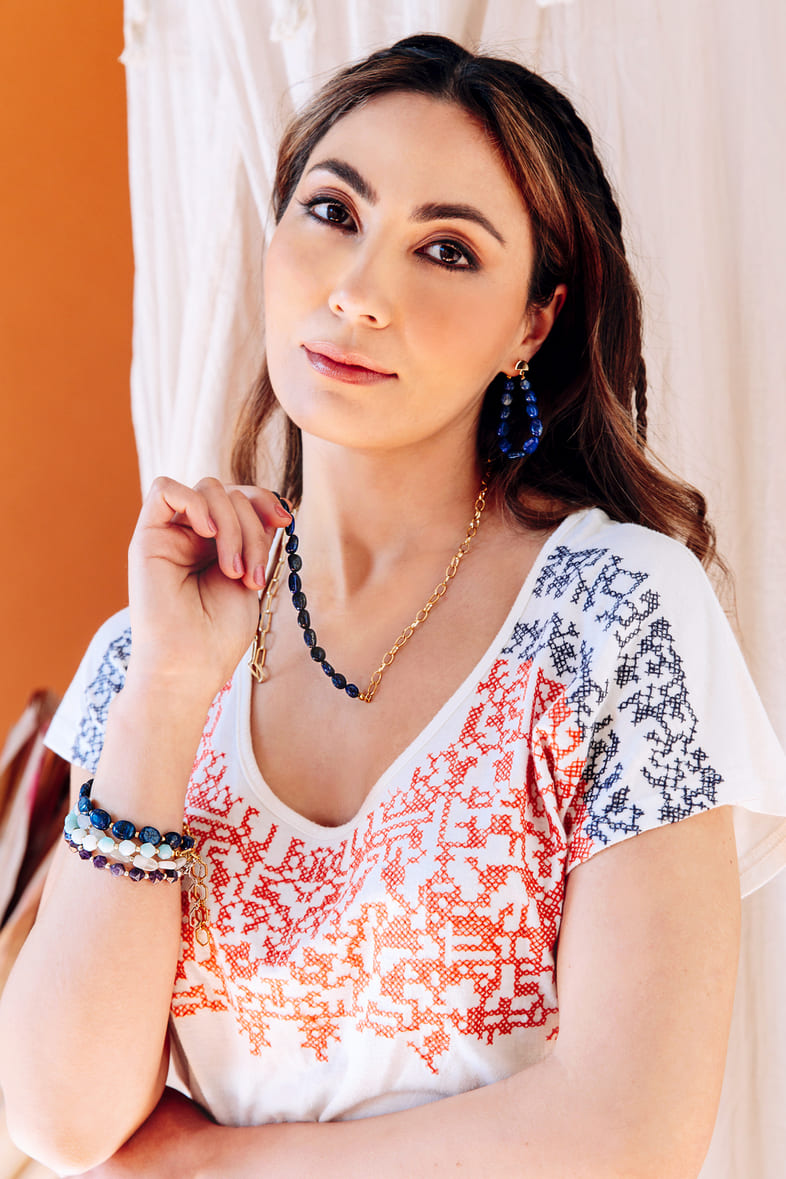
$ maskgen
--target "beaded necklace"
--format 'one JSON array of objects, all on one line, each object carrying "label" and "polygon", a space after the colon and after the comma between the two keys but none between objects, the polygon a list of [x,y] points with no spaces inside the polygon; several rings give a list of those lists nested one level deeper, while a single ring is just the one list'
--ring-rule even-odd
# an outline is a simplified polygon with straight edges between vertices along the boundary
[{"label": "beaded necklace", "polygon": [[[302,558],[298,552],[299,540],[295,532],[295,517],[284,529],[287,539],[281,543],[278,557],[273,574],[260,601],[259,618],[249,663],[252,675],[259,683],[264,682],[268,674],[265,669],[267,636],[271,628],[273,602],[279,585],[285,556],[289,568],[288,587],[301,629],[312,660],[319,666],[335,688],[346,693],[351,698],[371,703],[384,674],[394,661],[396,655],[412,636],[418,626],[425,622],[434,607],[445,594],[478,529],[486,502],[487,482],[483,480],[473,508],[473,513],[464,539],[451,560],[442,579],[413,620],[400,634],[393,645],[385,654],[379,666],[372,676],[366,689],[362,691],[329,663],[325,651],[318,643],[316,633],[312,626],[301,578]],[[288,504],[278,496],[286,509],[291,512]]]}]

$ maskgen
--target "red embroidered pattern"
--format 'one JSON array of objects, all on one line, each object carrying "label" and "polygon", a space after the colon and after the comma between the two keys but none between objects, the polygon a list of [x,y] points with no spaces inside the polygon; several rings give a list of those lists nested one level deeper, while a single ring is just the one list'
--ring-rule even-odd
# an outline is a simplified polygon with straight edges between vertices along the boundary
[{"label": "red embroidered pattern", "polygon": [[282,1020],[296,1024],[301,1044],[323,1061],[347,1025],[404,1040],[434,1073],[456,1034],[488,1043],[519,1028],[542,1027],[550,1039],[557,1032],[553,953],[562,911],[568,835],[572,832],[571,862],[586,858],[591,846],[582,837],[582,735],[566,704],[564,688],[530,663],[499,658],[476,691],[457,741],[425,755],[408,782],[394,783],[374,809],[345,840],[321,846],[288,834],[237,795],[228,779],[226,756],[214,740],[224,696],[215,702],[193,770],[187,803],[188,823],[199,836],[208,865],[214,949],[206,961],[197,962],[186,922],[172,1008],[179,1019],[201,1010],[231,1010],[254,1055],[268,1047],[271,1025]]}]

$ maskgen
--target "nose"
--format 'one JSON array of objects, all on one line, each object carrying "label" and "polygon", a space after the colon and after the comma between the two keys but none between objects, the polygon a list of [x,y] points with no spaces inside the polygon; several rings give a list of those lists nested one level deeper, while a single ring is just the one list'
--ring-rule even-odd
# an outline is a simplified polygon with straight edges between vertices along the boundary
[{"label": "nose", "polygon": [[391,319],[391,303],[381,271],[380,259],[374,260],[367,256],[358,260],[356,255],[354,266],[342,274],[335,283],[328,297],[328,302],[331,312],[341,319],[371,327],[382,328],[387,326]]}]

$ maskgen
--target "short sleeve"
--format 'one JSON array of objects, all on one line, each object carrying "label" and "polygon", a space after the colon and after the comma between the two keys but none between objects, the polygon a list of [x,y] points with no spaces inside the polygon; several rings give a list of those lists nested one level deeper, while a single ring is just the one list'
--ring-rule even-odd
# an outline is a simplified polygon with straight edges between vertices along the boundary
[{"label": "short sleeve", "polygon": [[743,896],[764,883],[786,863],[786,759],[766,715],[727,620],[699,562],[681,544],[637,526],[608,524],[587,548],[557,550],[542,574],[536,593],[558,611],[564,650],[568,634],[573,656],[563,669],[565,700],[562,741],[568,725],[578,734],[567,774],[556,784],[567,842],[567,870],[626,838],[722,805],[733,806]]},{"label": "short sleeve", "polygon": [[45,744],[66,760],[81,766],[91,773],[95,772],[102,749],[109,706],[113,698],[123,687],[131,650],[131,633],[128,610],[124,609],[105,622],[92,639],[81,663],[48,729]]}]

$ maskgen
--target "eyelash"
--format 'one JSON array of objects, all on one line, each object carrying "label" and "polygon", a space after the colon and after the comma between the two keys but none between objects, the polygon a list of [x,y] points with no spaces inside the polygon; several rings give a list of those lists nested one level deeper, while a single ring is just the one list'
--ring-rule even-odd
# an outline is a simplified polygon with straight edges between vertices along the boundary
[{"label": "eyelash", "polygon": [[[315,211],[319,206],[331,206],[340,210],[351,218],[351,214],[344,202],[334,197],[322,196],[317,196],[308,200],[297,201],[308,215],[321,224],[347,232],[353,232],[348,225],[318,215]],[[446,246],[460,253],[466,261],[466,265],[453,265],[423,253],[420,255],[444,270],[457,271],[466,271],[478,269],[478,262],[474,255],[464,244],[449,238],[441,238],[427,244],[423,249],[427,249],[436,246]]]}]

